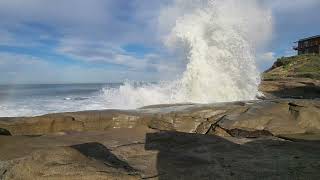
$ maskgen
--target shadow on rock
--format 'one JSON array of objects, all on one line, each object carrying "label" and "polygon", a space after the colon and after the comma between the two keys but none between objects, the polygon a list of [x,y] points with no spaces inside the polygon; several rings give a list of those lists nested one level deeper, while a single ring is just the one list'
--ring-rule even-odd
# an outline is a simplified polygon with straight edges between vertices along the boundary
[{"label": "shadow on rock", "polygon": [[[294,79],[278,80],[263,80],[260,86],[260,91],[264,92],[267,97],[272,98],[285,98],[306,99],[313,99],[320,98],[320,86],[319,81],[310,79],[305,80],[305,79],[296,79],[292,78]],[[318,82],[313,82],[313,81],[317,81]]]},{"label": "shadow on rock", "polygon": [[319,171],[320,167],[320,141],[293,142],[280,140],[274,140],[268,137],[241,144],[236,143],[217,136],[209,135],[192,134],[176,132],[166,132],[146,134],[145,150],[158,150],[157,165],[158,175],[154,176],[161,180],[164,179],[273,179],[320,179]]},{"label": "shadow on rock", "polygon": [[303,87],[298,87],[287,89],[283,89],[278,91],[272,92],[273,95],[280,98],[289,98],[306,99],[313,99],[320,98],[320,87],[314,86],[307,86]]},{"label": "shadow on rock", "polygon": [[110,151],[108,148],[101,144],[96,142],[90,142],[92,143],[87,143],[75,145],[71,146],[71,147],[75,149],[87,157],[103,162],[107,166],[119,169],[122,169],[128,172],[135,173],[136,171],[135,169],[130,166],[127,162],[123,161],[118,158],[112,153]]},{"label": "shadow on rock", "polygon": [[7,136],[11,136],[11,135],[10,131],[6,130],[8,129],[0,128],[0,135]]}]

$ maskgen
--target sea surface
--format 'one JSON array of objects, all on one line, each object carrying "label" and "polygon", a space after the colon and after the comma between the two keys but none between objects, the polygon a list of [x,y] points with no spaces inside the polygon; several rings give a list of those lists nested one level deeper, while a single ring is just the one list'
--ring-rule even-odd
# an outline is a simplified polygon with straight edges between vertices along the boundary
[{"label": "sea surface", "polygon": [[109,89],[117,89],[123,84],[119,83],[107,83],[105,84],[44,84],[22,85],[0,85],[0,117],[25,116],[35,116],[49,113],[64,112],[88,110],[95,110],[111,108],[111,105],[105,95],[104,90]]}]

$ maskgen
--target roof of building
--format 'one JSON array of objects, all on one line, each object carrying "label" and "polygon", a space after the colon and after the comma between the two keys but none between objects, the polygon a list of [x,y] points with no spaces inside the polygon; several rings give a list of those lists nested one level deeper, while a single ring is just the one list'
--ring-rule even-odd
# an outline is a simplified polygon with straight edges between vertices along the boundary
[{"label": "roof of building", "polygon": [[313,36],[301,39],[298,41],[304,41],[316,38],[320,38],[320,35],[315,35],[317,36]]}]

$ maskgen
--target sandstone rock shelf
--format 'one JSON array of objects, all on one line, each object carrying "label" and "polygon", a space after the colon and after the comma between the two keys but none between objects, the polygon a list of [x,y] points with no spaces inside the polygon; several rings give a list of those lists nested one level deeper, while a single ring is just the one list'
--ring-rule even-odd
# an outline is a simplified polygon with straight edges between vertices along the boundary
[{"label": "sandstone rock shelf", "polygon": [[33,117],[0,118],[0,174],[0,179],[80,179],[134,179],[271,179],[320,179],[320,157],[320,100],[285,99],[209,104],[191,104],[161,105],[145,107],[132,111],[110,110],[62,113]]}]

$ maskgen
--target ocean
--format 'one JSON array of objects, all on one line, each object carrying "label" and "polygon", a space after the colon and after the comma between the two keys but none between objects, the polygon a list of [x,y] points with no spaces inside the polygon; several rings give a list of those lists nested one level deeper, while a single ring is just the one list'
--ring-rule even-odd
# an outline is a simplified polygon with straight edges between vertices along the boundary
[{"label": "ocean", "polygon": [[104,89],[117,89],[123,84],[119,83],[108,83],[104,84],[44,84],[22,85],[0,85],[0,117],[25,116],[33,116],[51,113],[64,112],[88,110],[96,110],[110,108],[110,105],[104,95]]}]

